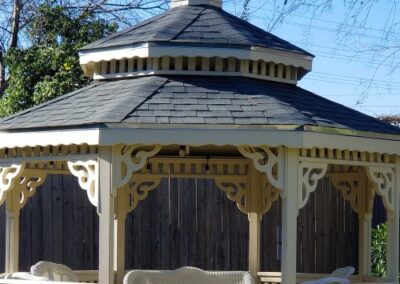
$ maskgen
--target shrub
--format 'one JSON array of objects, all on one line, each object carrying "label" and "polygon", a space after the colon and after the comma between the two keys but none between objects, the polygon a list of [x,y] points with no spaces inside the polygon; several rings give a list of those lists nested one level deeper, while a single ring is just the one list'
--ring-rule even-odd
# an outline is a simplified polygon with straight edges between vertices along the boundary
[{"label": "shrub", "polygon": [[386,277],[386,266],[387,244],[387,224],[386,223],[379,225],[374,229],[372,231],[372,243],[371,252],[372,260],[371,258],[372,272],[373,274],[379,277],[384,278]]}]

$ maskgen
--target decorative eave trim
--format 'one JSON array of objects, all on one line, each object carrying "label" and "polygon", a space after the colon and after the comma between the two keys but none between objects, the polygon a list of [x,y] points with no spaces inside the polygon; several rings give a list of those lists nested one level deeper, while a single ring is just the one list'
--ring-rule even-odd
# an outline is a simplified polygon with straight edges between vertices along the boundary
[{"label": "decorative eave trim", "polygon": [[283,83],[292,84],[297,84],[297,80],[293,80],[276,77],[259,75],[250,73],[234,72],[221,72],[199,71],[192,71],[160,70],[150,70],[148,71],[141,71],[129,73],[121,73],[98,75],[94,75],[93,79],[98,80],[107,80],[125,78],[130,78],[139,76],[162,75],[172,75],[195,76],[210,76],[223,77],[227,76],[232,77],[244,77],[256,79],[265,80]]},{"label": "decorative eave trim", "polygon": [[400,136],[390,135],[392,139],[384,138],[359,137],[350,135],[342,135],[312,132],[295,126],[274,126],[268,127],[258,126],[224,126],[210,127],[169,125],[168,128],[160,126],[134,126],[118,129],[116,124],[115,128],[78,129],[26,132],[0,133],[0,148],[69,145],[73,144],[104,145],[127,144],[158,144],[169,145],[173,144],[198,146],[211,144],[219,146],[230,145],[234,146],[247,145],[268,145],[272,147],[281,146],[292,148],[324,148],[382,153],[387,154],[400,154]]},{"label": "decorative eave trim", "polygon": [[216,47],[212,47],[202,46],[204,47],[181,45],[160,45],[153,43],[147,43],[136,47],[128,46],[113,47],[103,50],[83,50],[79,52],[80,58],[80,63],[86,76],[91,76],[94,72],[94,63],[104,61],[108,61],[135,58],[136,57],[140,58],[159,57],[167,56],[174,57],[184,56],[189,57],[213,57],[228,58],[232,57],[242,60],[262,60],[266,62],[273,62],[277,64],[283,64],[289,66],[293,66],[297,68],[302,68],[306,71],[311,71],[313,57],[292,52],[278,50],[258,47],[240,48]]},{"label": "decorative eave trim", "polygon": [[100,129],[97,128],[93,129],[71,129],[27,131],[21,132],[0,132],[0,148],[30,147],[39,146],[75,145],[87,144],[90,145],[98,145],[99,141]]}]

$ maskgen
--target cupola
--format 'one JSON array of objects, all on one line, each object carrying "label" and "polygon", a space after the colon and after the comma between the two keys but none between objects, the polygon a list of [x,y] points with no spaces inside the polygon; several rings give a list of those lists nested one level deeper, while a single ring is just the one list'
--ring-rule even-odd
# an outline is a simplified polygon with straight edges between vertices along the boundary
[{"label": "cupola", "polygon": [[171,5],[172,8],[181,7],[179,6],[198,5],[208,5],[217,7],[221,7],[222,5],[222,0],[172,0]]},{"label": "cupola", "polygon": [[220,76],[239,76],[295,84],[312,68],[313,55],[304,50],[224,11],[221,7],[221,0],[172,0],[172,9],[129,28],[88,45],[80,50],[80,62],[86,76],[99,80],[157,75]]}]

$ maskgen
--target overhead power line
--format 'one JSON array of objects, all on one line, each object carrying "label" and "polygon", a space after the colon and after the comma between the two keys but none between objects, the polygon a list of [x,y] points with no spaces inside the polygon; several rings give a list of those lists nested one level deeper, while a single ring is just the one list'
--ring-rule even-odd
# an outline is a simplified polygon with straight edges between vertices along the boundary
[{"label": "overhead power line", "polygon": [[[337,26],[349,27],[354,29],[358,29],[374,31],[379,33],[386,32],[388,31],[385,29],[379,29],[371,27],[367,27],[358,25],[347,24],[342,22],[332,20],[322,19],[321,19],[317,17],[308,17],[301,14],[294,13],[290,13],[287,17],[293,17],[307,20],[313,22],[313,21],[317,21],[323,23],[333,24]],[[263,11],[265,11],[273,13],[286,12],[284,11],[275,11],[271,9],[263,9]],[[255,10],[260,10],[260,7],[257,7],[250,5],[248,7]],[[253,15],[252,18],[264,19],[266,19],[262,17]],[[393,35],[396,35],[400,36],[400,33],[398,33],[391,31]],[[285,23],[285,21],[282,22]]]}]

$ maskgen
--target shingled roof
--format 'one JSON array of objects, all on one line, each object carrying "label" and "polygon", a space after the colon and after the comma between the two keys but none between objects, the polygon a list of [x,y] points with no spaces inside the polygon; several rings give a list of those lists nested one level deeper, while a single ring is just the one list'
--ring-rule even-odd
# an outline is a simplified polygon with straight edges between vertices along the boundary
[{"label": "shingled roof", "polygon": [[127,29],[99,40],[82,48],[81,50],[102,49],[121,46],[133,46],[142,43],[160,43],[177,45],[178,44],[197,44],[217,46],[216,45],[230,46],[234,45],[246,47],[256,46],[293,52],[310,56],[313,56],[306,51],[259,28],[228,13],[219,8],[212,6],[185,6],[176,8],[156,16]]},{"label": "shingled roof", "polygon": [[88,125],[96,125],[108,123],[160,124],[167,125],[173,124],[224,125],[279,125],[318,126],[390,134],[400,134],[400,129],[389,125],[366,115],[333,102],[293,85],[239,77],[227,77],[222,80],[218,77],[196,76],[152,76],[130,79],[96,82],[87,87],[0,121],[0,130],[17,129],[65,127]]}]

